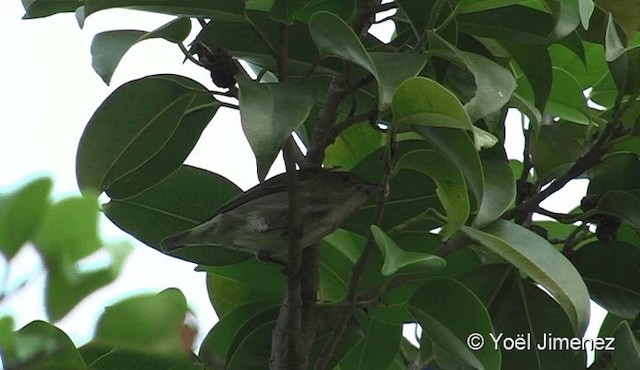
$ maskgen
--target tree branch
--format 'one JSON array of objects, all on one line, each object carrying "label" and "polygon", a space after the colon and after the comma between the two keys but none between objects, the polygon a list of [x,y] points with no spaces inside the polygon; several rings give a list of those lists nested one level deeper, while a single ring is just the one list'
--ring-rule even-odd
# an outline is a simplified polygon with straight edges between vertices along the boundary
[{"label": "tree branch", "polygon": [[[368,262],[375,248],[375,241],[370,233],[364,248],[352,269],[347,289],[346,297],[344,302],[340,309],[336,323],[329,339],[320,354],[314,370],[326,370],[340,340],[345,332],[354,310],[357,308],[358,294],[358,290]],[[381,222],[389,192],[388,187],[393,168],[393,148],[395,144],[395,131],[391,129],[387,142],[383,163],[384,169],[381,181],[378,187],[376,210],[373,223],[379,225]]]}]

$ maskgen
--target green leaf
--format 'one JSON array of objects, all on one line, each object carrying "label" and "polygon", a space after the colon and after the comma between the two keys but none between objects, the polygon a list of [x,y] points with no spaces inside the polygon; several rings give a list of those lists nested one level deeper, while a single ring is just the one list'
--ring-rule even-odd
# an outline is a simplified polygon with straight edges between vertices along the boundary
[{"label": "green leaf", "polygon": [[117,8],[140,10],[187,17],[221,19],[229,19],[237,21],[243,21],[244,2],[232,2],[221,0],[190,0],[186,2],[171,0],[84,0],[84,9],[80,12],[81,17],[79,20],[82,24],[88,16],[102,10]]},{"label": "green leaf", "polygon": [[447,214],[447,227],[444,233],[444,239],[451,237],[466,221],[469,215],[470,208],[466,184],[463,176],[456,166],[443,156],[437,152],[432,150],[417,150],[407,154],[400,158],[397,164],[397,170],[408,169],[419,171],[424,173],[432,177],[437,186],[436,192]]},{"label": "green leaf", "polygon": [[505,259],[544,287],[559,303],[571,321],[576,335],[582,335],[588,323],[590,306],[588,291],[580,275],[573,265],[556,249],[544,239],[536,234],[520,226],[508,221],[498,220],[481,231],[467,226],[462,226],[461,231],[480,244]]},{"label": "green leaf", "polygon": [[598,212],[618,217],[636,229],[640,229],[640,215],[638,212],[640,205],[640,199],[633,195],[627,192],[612,190],[602,195],[598,201],[596,208]]},{"label": "green leaf", "polygon": [[421,126],[415,126],[415,130],[436,148],[462,172],[466,179],[476,199],[476,203],[480,204],[483,198],[484,186],[484,176],[479,156],[472,140],[467,134],[462,131],[444,128]]},{"label": "green leaf", "polygon": [[516,81],[511,72],[493,61],[480,55],[460,50],[435,33],[430,31],[428,37],[434,53],[457,64],[463,64],[472,75],[476,86],[476,90],[474,96],[466,103],[464,107],[472,123],[480,119],[498,111],[507,104],[516,88]]},{"label": "green leaf", "polygon": [[552,15],[548,13],[522,5],[511,5],[478,12],[464,14],[460,14],[456,19],[459,28],[461,32],[477,36],[506,40],[527,44],[533,44],[546,45],[548,42],[548,37],[554,29],[555,23]]},{"label": "green leaf", "polygon": [[611,313],[622,318],[633,319],[640,313],[640,273],[637,267],[640,262],[640,249],[636,246],[620,241],[615,241],[607,245],[597,241],[585,245],[578,249],[572,257],[572,261],[582,276],[589,289],[591,299]]},{"label": "green leaf", "polygon": [[[551,91],[553,80],[552,60],[547,47],[540,45],[529,45],[510,42],[505,42],[504,44],[513,59],[521,69],[530,85],[533,93],[533,100],[537,109],[543,111]],[[522,92],[523,97],[529,95],[522,91],[523,87],[519,85],[518,91]]]},{"label": "green leaf", "polygon": [[[460,281],[475,293],[487,307],[491,307],[491,318],[495,329],[493,333],[496,338],[501,334],[500,345],[507,338],[527,337],[531,347],[526,350],[502,350],[502,369],[533,369],[538,370],[557,369],[574,369],[585,368],[586,355],[584,351],[559,351],[549,350],[547,343],[549,338],[570,338],[575,336],[571,323],[558,304],[551,296],[534,284],[522,278],[512,266],[502,263],[484,265],[462,277]],[[490,338],[485,338],[485,345],[494,348],[494,341]],[[538,345],[545,345],[546,349],[539,349]]]},{"label": "green leaf", "polygon": [[576,79],[567,72],[558,68],[553,68],[553,82],[546,108],[546,113],[552,116],[556,116],[569,121],[587,125],[591,124],[590,114],[587,105],[586,99],[583,94],[582,88]]},{"label": "green leaf", "polygon": [[583,1],[578,1],[578,5],[579,9],[581,25],[585,30],[589,28],[590,20],[592,15],[595,8],[595,4],[594,4],[593,0],[581,0]]},{"label": "green leaf", "polygon": [[456,96],[450,91],[435,81],[424,77],[415,77],[404,81],[395,91],[392,102],[393,123],[401,129],[409,128],[414,125],[455,128],[465,130],[472,130],[473,126],[466,112]]},{"label": "green leaf", "polygon": [[220,105],[216,102],[212,105],[211,95],[199,95],[192,102],[173,134],[162,148],[144,164],[118,180],[105,191],[111,199],[123,199],[136,195],[153,186],[170,175],[181,166],[193,149],[200,138],[201,134],[211,121]]},{"label": "green leaf", "polygon": [[638,154],[627,152],[622,148],[622,152],[611,154],[602,159],[600,163],[592,168],[589,172],[589,184],[587,194],[592,195],[602,195],[610,190],[631,191],[640,189],[640,162]]},{"label": "green leaf", "polygon": [[[218,208],[240,193],[240,189],[226,178],[198,168],[182,166],[170,176],[155,186],[133,197],[125,199],[113,199],[103,207],[106,216],[119,227],[139,240],[155,249],[160,250],[160,241],[170,235],[197,226],[210,218]],[[179,249],[171,252],[173,256],[204,265],[234,264],[247,259],[252,255],[220,247],[204,246],[194,246]]]},{"label": "green leaf", "polygon": [[487,339],[493,331],[492,324],[486,309],[476,296],[468,289],[454,280],[446,278],[432,278],[423,283],[413,295],[409,303],[409,310],[421,326],[425,335],[449,356],[464,364],[476,369],[500,369],[501,357],[500,353],[488,345],[477,351],[472,351],[467,344],[467,339],[471,333],[479,333]]},{"label": "green leaf", "polygon": [[92,342],[82,347],[80,351],[85,362],[89,364],[89,369],[94,370],[130,369],[143,370],[206,370],[200,362],[190,356],[177,356],[173,354],[154,353],[149,351],[144,348],[130,348],[119,346],[113,346],[99,342]]},{"label": "green leaf", "polygon": [[460,13],[471,13],[494,9],[508,6],[518,4],[526,2],[522,0],[461,0],[458,4]]},{"label": "green leaf", "polygon": [[605,35],[605,57],[607,62],[611,62],[615,60],[624,54],[626,50],[624,44],[619,35],[612,14],[608,12],[607,17],[607,23]]},{"label": "green leaf", "polygon": [[379,131],[372,129],[369,125],[357,124],[342,132],[336,139],[325,151],[324,165],[328,167],[338,167],[348,171],[359,162],[367,156],[384,145],[384,137]]},{"label": "green leaf", "polygon": [[178,289],[170,288],[159,293],[134,296],[107,307],[98,322],[95,336],[95,340],[115,346],[143,349],[153,353],[164,354],[168,353],[183,354],[185,349],[180,334],[188,309],[185,297]]},{"label": "green leaf", "polygon": [[[249,288],[254,294],[259,292],[257,299],[263,300],[269,298],[279,301],[284,297],[286,282],[286,277],[278,265],[265,263],[254,258],[236,264],[225,266],[198,266],[197,271],[205,271],[210,275],[226,278],[235,282],[241,283]],[[217,300],[224,297],[212,291],[214,298],[212,302],[216,308],[215,304]]]},{"label": "green leaf", "polygon": [[308,0],[301,1],[297,0],[274,0],[271,8],[269,12],[271,18],[279,22],[287,24],[292,24],[296,13],[303,8],[308,5],[312,1]]},{"label": "green leaf", "polygon": [[302,124],[310,113],[314,103],[313,96],[302,85],[290,83],[258,83],[245,79],[238,79],[239,89],[240,112],[242,127],[256,158],[259,180],[263,181],[276,158],[283,145],[293,131]]},{"label": "green leaf", "polygon": [[11,259],[28,240],[34,237],[49,207],[49,196],[52,186],[51,180],[47,178],[36,179],[11,193],[0,195],[0,251]]},{"label": "green leaf", "polygon": [[534,133],[531,143],[531,147],[532,161],[538,178],[545,180],[558,176],[571,167],[574,162],[581,156],[584,151],[582,147],[572,135],[568,131],[564,125],[560,124],[558,125],[543,125],[539,127],[538,131]]},{"label": "green leaf", "polygon": [[78,7],[82,6],[82,2],[77,0],[21,0],[26,13],[24,17],[26,19],[45,17],[56,14],[66,12],[74,12]]},{"label": "green leaf", "polygon": [[34,240],[37,247],[47,258],[65,258],[72,263],[91,254],[99,249],[102,245],[98,235],[98,214],[99,208],[96,196],[86,195],[82,197],[74,197],[65,199],[53,205],[47,212],[40,228]]},{"label": "green leaf", "polygon": [[33,321],[12,334],[16,352],[3,352],[3,365],[7,369],[85,370],[86,366],[76,348],[71,340],[63,331],[49,323],[41,321]]},{"label": "green leaf", "polygon": [[269,361],[271,350],[271,341],[275,324],[275,320],[254,327],[253,330],[243,337],[241,341],[233,353],[227,364],[226,369],[231,370],[263,370],[267,368],[266,365]]},{"label": "green leaf", "polygon": [[640,367],[640,344],[629,325],[626,321],[622,321],[618,326],[614,332],[615,340],[615,350],[613,353],[613,358],[618,370],[632,370]]},{"label": "green leaf", "polygon": [[357,370],[374,369],[385,369],[392,364],[397,354],[402,336],[401,326],[397,325],[392,325],[379,321],[374,318],[363,318],[364,323],[361,324],[364,332],[364,337],[339,363],[340,368]]},{"label": "green leaf", "polygon": [[579,4],[582,0],[559,0],[557,1],[553,1],[547,2],[554,16],[555,24],[553,30],[549,36],[550,40],[559,40],[569,35],[577,28],[580,23],[580,17]]},{"label": "green leaf", "polygon": [[109,85],[114,72],[122,58],[131,47],[137,43],[148,39],[161,38],[174,43],[180,43],[188,36],[191,30],[191,20],[188,18],[178,18],[170,22],[153,31],[149,32],[134,30],[119,30],[102,32],[95,35],[91,47],[91,51],[93,59],[92,65],[97,74],[100,75],[104,82]]},{"label": "green leaf", "polygon": [[201,344],[200,351],[198,356],[202,359],[209,365],[220,365],[228,355],[234,338],[241,327],[252,317],[265,311],[272,311],[277,308],[279,304],[272,301],[256,301],[249,302],[234,309],[219,320],[209,332]]},{"label": "green leaf", "polygon": [[120,244],[106,247],[111,256],[108,266],[88,271],[83,271],[83,266],[71,263],[65,259],[54,259],[48,261],[48,273],[45,285],[45,304],[48,315],[51,319],[56,321],[62,318],[87,296],[100,288],[114,281],[119,275],[123,264],[131,249],[130,244]]},{"label": "green leaf", "polygon": [[337,16],[327,12],[318,12],[309,20],[309,27],[313,40],[321,52],[325,54],[335,56],[360,66],[374,75],[378,83],[378,109],[383,112],[391,103],[395,89],[406,79],[416,76],[423,68],[427,60],[427,56],[422,54],[406,53],[369,53],[349,26]]},{"label": "green leaf", "polygon": [[[509,164],[506,160],[505,155],[497,156],[493,155],[486,155],[481,159],[484,176],[484,187],[483,198],[477,214],[473,222],[473,227],[482,227],[492,222],[500,217],[513,203],[516,197],[516,184]],[[491,149],[489,153],[495,153],[500,150],[495,149]]]},{"label": "green leaf", "polygon": [[390,276],[410,266],[412,271],[423,272],[440,269],[446,265],[446,261],[439,257],[430,254],[414,252],[408,252],[403,250],[381,229],[375,225],[371,225],[371,231],[379,248],[385,260],[381,273],[385,276]]},{"label": "green leaf", "polygon": [[[194,100],[208,93],[205,87],[194,81],[180,76],[160,75],[147,77],[129,82],[115,90],[98,108],[88,123],[80,140],[76,161],[76,168],[78,183],[82,191],[91,190],[100,192],[108,188],[114,183],[142,166],[158,154],[175,133],[182,120],[192,106]],[[160,180],[167,175],[161,172],[155,180]]]}]

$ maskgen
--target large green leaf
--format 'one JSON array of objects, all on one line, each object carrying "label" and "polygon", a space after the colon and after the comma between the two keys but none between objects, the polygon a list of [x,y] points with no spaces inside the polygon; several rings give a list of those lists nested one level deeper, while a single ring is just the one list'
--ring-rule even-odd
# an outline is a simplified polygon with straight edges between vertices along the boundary
[{"label": "large green leaf", "polygon": [[49,323],[41,321],[33,321],[14,333],[12,340],[16,350],[5,352],[3,349],[3,356],[2,360],[5,369],[67,370],[86,370],[85,363],[71,340],[63,331]]},{"label": "large green leaf", "polygon": [[84,266],[75,264],[64,258],[48,259],[48,273],[45,288],[45,304],[48,315],[51,320],[59,320],[75,307],[79,302],[98,289],[112,282],[118,277],[124,262],[131,248],[130,244],[120,244],[106,247],[111,257],[108,266],[86,271]]},{"label": "large green leaf", "polygon": [[539,127],[532,137],[530,150],[532,155],[532,162],[538,178],[545,180],[558,176],[571,167],[576,160],[581,156],[584,150],[577,140],[570,133],[567,126],[561,123],[557,125],[543,125]]},{"label": "large green leaf", "polygon": [[463,173],[476,199],[476,204],[482,203],[484,188],[484,175],[480,159],[475,147],[472,139],[463,131],[446,128],[419,126],[414,126],[414,129],[444,155],[448,159],[455,164],[458,169]]},{"label": "large green leaf", "polygon": [[[483,301],[491,315],[492,322],[494,326],[494,337],[502,336],[499,341],[499,349],[505,344],[510,344],[508,338],[526,338],[530,346],[527,350],[502,350],[502,369],[533,369],[538,370],[557,369],[573,369],[584,368],[586,357],[584,351],[559,351],[549,350],[547,342],[551,338],[570,338],[575,336],[571,323],[555,300],[536,285],[520,277],[512,266],[505,264],[487,264],[463,276],[460,281],[470,289]],[[494,348],[494,339],[485,338],[485,345]],[[540,349],[543,345],[548,348]]]},{"label": "large green leaf", "polygon": [[640,189],[640,162],[638,154],[626,152],[627,148],[620,147],[621,152],[609,155],[602,159],[599,164],[590,169],[589,174],[589,184],[587,194],[594,195],[601,195],[610,190],[631,191]]},{"label": "large green leaf", "polygon": [[[113,199],[103,207],[106,216],[118,226],[147,245],[160,250],[160,241],[165,237],[196,226],[209,219],[217,209],[241,191],[237,186],[223,177],[201,169],[187,166],[183,166],[170,176],[155,186],[133,197],[125,199]],[[193,246],[172,251],[171,255],[196,263],[207,265],[232,264],[248,259],[251,255],[220,247],[204,246]]]},{"label": "large green leaf", "polygon": [[375,369],[386,369],[394,360],[398,351],[402,335],[401,325],[392,325],[379,321],[374,318],[361,319],[364,333],[364,337],[339,363],[340,368],[358,370]]},{"label": "large green leaf", "polygon": [[82,1],[74,0],[21,0],[26,13],[24,17],[28,19],[50,16],[51,15],[66,12],[73,12],[82,5]]},{"label": "large green leaf", "polygon": [[464,225],[461,229],[465,234],[486,248],[499,255],[536,281],[548,291],[558,301],[570,320],[576,335],[581,335],[585,330],[589,320],[590,305],[589,300],[589,293],[581,276],[572,264],[556,249],[544,239],[536,234],[512,222],[498,220],[481,231]]},{"label": "large green leaf", "polygon": [[640,343],[637,336],[626,321],[622,321],[618,326],[614,332],[615,340],[615,350],[613,353],[613,358],[618,370],[633,370],[640,367]]},{"label": "large green leaf", "polygon": [[[82,25],[86,17],[99,11],[108,9],[121,8],[147,11],[187,17],[222,19],[229,19],[237,21],[243,20],[244,2],[232,2],[221,0],[190,0],[187,2],[171,0],[84,0],[84,7],[77,12],[77,17]],[[44,2],[50,0],[39,0]]]},{"label": "large green leaf", "polygon": [[553,82],[548,101],[545,109],[547,114],[552,116],[556,116],[569,121],[587,125],[591,123],[590,113],[587,107],[587,101],[583,94],[582,88],[576,79],[567,72],[558,68],[553,68]]},{"label": "large green leaf", "polygon": [[[77,154],[76,162],[77,180],[82,191],[91,190],[101,192],[108,188],[117,181],[140,168],[157,155],[176,132],[186,114],[203,107],[193,107],[193,102],[209,94],[204,86],[190,79],[178,76],[159,75],[147,77],[129,82],[115,90],[100,106],[89,121],[81,138]],[[161,170],[158,174],[149,172],[156,182],[166,177],[167,173]],[[209,96],[209,106],[216,106],[214,98]],[[200,132],[192,132],[194,136],[199,136]],[[177,152],[184,155],[182,151]]]},{"label": "large green leaf", "polygon": [[602,242],[596,241],[583,246],[576,251],[571,260],[583,277],[590,291],[591,299],[616,316],[628,319],[634,319],[640,312],[640,273],[637,268],[640,263],[640,249],[636,246],[624,242],[618,241],[604,245]]},{"label": "large green leaf", "polygon": [[[473,221],[473,226],[477,227],[481,227],[490,223],[498,218],[512,205],[515,200],[516,194],[516,184],[511,169],[501,148],[492,148],[483,152],[484,155],[481,160],[484,176],[484,189],[482,201],[477,214]],[[501,155],[495,155],[501,152]]]},{"label": "large green leaf", "polygon": [[97,196],[87,195],[83,197],[74,197],[65,199],[53,205],[47,212],[40,228],[34,240],[37,247],[47,258],[63,258],[72,263],[91,254],[99,249],[102,245],[98,235],[98,208]]},{"label": "large green leaf", "polygon": [[134,30],[119,30],[102,32],[95,35],[91,47],[91,51],[93,59],[92,65],[97,74],[100,75],[104,82],[109,85],[114,72],[125,53],[134,45],[139,42],[150,39],[161,38],[174,43],[180,43],[189,35],[191,28],[191,20],[188,18],[178,18],[153,31],[149,32]]},{"label": "large green leaf", "polygon": [[[551,89],[553,81],[552,68],[552,61],[547,47],[540,45],[529,45],[510,42],[505,42],[504,45],[507,49],[515,62],[522,71],[528,82],[533,94],[533,99],[530,99],[538,110],[543,111],[546,105]],[[524,96],[530,98],[527,93],[523,88],[522,84],[518,84],[518,91]]]},{"label": "large green leaf", "polygon": [[297,84],[275,83],[258,83],[245,79],[238,79],[239,89],[240,112],[242,127],[256,158],[259,181],[264,180],[283,145],[293,131],[304,122],[310,113],[314,103],[313,95],[301,85]]},{"label": "large green leaf", "polygon": [[9,259],[13,257],[27,240],[33,237],[37,231],[49,207],[49,194],[51,190],[52,184],[51,180],[47,178],[42,178],[33,181],[10,193],[0,195],[0,251],[8,257]]},{"label": "large green leaf", "polygon": [[429,32],[429,36],[430,44],[435,54],[465,67],[473,76],[476,88],[475,95],[466,103],[464,107],[472,122],[496,112],[504,106],[510,99],[516,87],[516,81],[510,71],[489,59],[477,54],[460,50],[433,32]]},{"label": "large green leaf", "polygon": [[417,150],[407,154],[400,158],[397,164],[397,170],[408,169],[422,172],[432,177],[437,186],[436,192],[446,212],[447,218],[447,226],[444,232],[444,238],[447,239],[453,235],[466,221],[469,215],[470,208],[466,184],[463,176],[458,168],[444,156],[433,150]]},{"label": "large green leaf", "polygon": [[394,91],[398,85],[408,78],[416,76],[423,68],[427,60],[427,56],[422,54],[402,53],[368,53],[353,30],[340,18],[328,12],[318,12],[309,20],[309,28],[313,39],[319,50],[325,54],[335,56],[355,64],[370,72],[376,79],[378,83],[378,109],[382,111],[390,106]]},{"label": "large green leaf", "polygon": [[156,294],[139,295],[129,298],[107,307],[98,322],[94,340],[117,347],[144,349],[149,352],[161,354],[173,353],[177,355],[185,353],[185,347],[180,334],[188,309],[186,299],[178,289],[171,288]]},{"label": "large green leaf", "polygon": [[188,356],[177,356],[172,353],[157,353],[149,351],[145,348],[135,348],[110,345],[99,341],[95,341],[83,346],[80,350],[83,358],[91,370],[135,369],[138,370],[206,370],[200,362]]},{"label": "large green leaf", "polygon": [[223,363],[231,348],[233,340],[240,328],[252,317],[266,310],[271,311],[277,307],[279,303],[271,301],[255,301],[247,303],[235,308],[219,320],[209,332],[203,341],[199,352],[199,356],[206,363],[211,366],[215,365],[219,366]]},{"label": "large green leaf", "polygon": [[486,338],[493,332],[491,320],[484,306],[472,292],[461,284],[454,280],[446,278],[432,278],[423,283],[413,295],[409,303],[409,309],[411,313],[421,326],[424,334],[436,345],[449,356],[470,367],[475,369],[500,370],[501,354],[490,346],[486,346],[476,351],[472,351],[467,344],[467,340],[471,333],[478,333]]},{"label": "large green leaf", "polygon": [[599,198],[596,208],[598,212],[618,217],[623,221],[627,223],[636,229],[640,229],[640,214],[638,211],[640,208],[640,199],[631,193],[621,191],[613,190],[606,193]]},{"label": "large green leaf", "polygon": [[395,91],[392,102],[393,123],[401,129],[407,129],[414,125],[455,128],[465,130],[472,130],[473,126],[469,117],[457,97],[450,91],[432,79],[421,77],[415,77],[404,81]]}]

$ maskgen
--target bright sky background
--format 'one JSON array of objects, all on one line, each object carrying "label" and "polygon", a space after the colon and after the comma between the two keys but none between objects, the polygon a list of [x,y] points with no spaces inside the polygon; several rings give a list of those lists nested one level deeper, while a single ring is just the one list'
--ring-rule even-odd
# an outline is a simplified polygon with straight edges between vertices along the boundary
[{"label": "bright sky background", "polygon": [[[8,191],[37,176],[46,175],[54,179],[54,200],[78,193],[75,177],[75,151],[84,127],[96,108],[112,90],[130,80],[158,73],[174,73],[189,76],[212,88],[208,72],[190,63],[183,64],[181,54],[175,45],[159,40],[145,41],[133,47],[125,56],[115,73],[110,86],[106,86],[91,67],[90,43],[97,32],[115,29],[136,29],[150,31],[167,22],[172,17],[131,11],[103,11],[89,17],[83,30],[79,29],[73,14],[58,15],[40,20],[21,20],[24,12],[19,0],[1,0],[0,5],[0,157],[0,193]],[[64,319],[56,324],[69,334],[76,344],[82,344],[91,337],[94,325],[104,306],[125,296],[143,292],[156,292],[168,287],[177,287],[185,293],[202,329],[198,339],[202,339],[216,319],[207,297],[203,274],[193,271],[195,265],[168,257],[138,243],[104,219],[102,225],[104,239],[108,241],[129,240],[137,246],[125,265],[124,272],[114,284],[97,292],[78,306]],[[187,162],[208,169],[229,178],[245,189],[257,183],[254,158],[241,132],[238,113],[222,107]],[[38,256],[31,248],[25,248],[13,261],[9,281],[10,287],[27,276],[38,275],[37,280],[0,306],[0,316],[10,314],[16,318],[18,328],[36,319],[46,319],[42,304],[44,275]],[[544,206],[555,211],[567,211],[577,205],[585,192],[586,184],[582,182],[545,201]],[[522,142],[520,138],[508,150],[510,158],[522,159]],[[509,138],[520,136],[519,120],[511,120],[508,129]],[[0,263],[0,273],[7,267]],[[283,167],[277,166],[276,171],[281,172]]]}]

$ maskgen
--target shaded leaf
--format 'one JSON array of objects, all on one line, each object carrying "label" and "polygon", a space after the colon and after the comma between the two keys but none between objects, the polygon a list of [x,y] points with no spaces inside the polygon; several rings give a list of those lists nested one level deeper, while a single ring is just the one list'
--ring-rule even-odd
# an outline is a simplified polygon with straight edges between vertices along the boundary
[{"label": "shaded leaf", "polygon": [[461,227],[462,232],[483,246],[498,254],[544,287],[559,303],[569,318],[576,334],[581,335],[586,328],[589,318],[590,307],[588,291],[580,275],[573,265],[556,249],[544,239],[536,234],[512,222],[498,220],[482,230],[479,230],[465,226]]},{"label": "shaded leaf", "polygon": [[259,181],[264,180],[283,145],[292,132],[303,123],[309,114],[314,103],[313,96],[302,86],[297,84],[271,83],[258,83],[245,79],[238,79],[239,89],[240,112],[242,127],[256,158]]},{"label": "shaded leaf", "polygon": [[71,340],[63,331],[49,323],[41,321],[33,321],[17,331],[13,333],[13,342],[17,351],[3,353],[3,364],[6,369],[18,369],[77,370],[82,370],[86,369],[85,364],[78,351]]},{"label": "shaded leaf", "polygon": [[191,20],[188,18],[178,18],[153,31],[149,32],[134,30],[119,30],[102,32],[95,35],[91,47],[92,59],[92,65],[97,74],[100,75],[104,82],[109,85],[114,72],[122,58],[131,47],[137,43],[148,39],[161,38],[174,43],[180,43],[189,35],[191,28]]},{"label": "shaded leaf", "polygon": [[309,20],[309,28],[314,42],[322,53],[335,56],[355,64],[372,73],[378,82],[378,109],[384,111],[390,104],[396,87],[406,79],[416,76],[423,68],[427,60],[427,55],[408,53],[373,53],[369,54],[353,31],[342,19],[328,12],[318,12]]},{"label": "shaded leaf", "polygon": [[640,214],[637,213],[640,206],[640,199],[630,193],[616,190],[613,190],[606,193],[600,197],[596,206],[596,210],[601,213],[607,214],[618,217],[636,229],[640,229]]},{"label": "shaded leaf", "polygon": [[364,336],[360,342],[356,345],[350,351],[339,364],[340,368],[358,370],[372,369],[374,368],[385,369],[392,364],[397,354],[402,336],[401,326],[397,325],[390,325],[372,318],[359,320],[365,322],[361,324]]},{"label": "shaded leaf", "polygon": [[[155,249],[160,250],[160,241],[165,237],[201,224],[212,216],[218,208],[240,193],[240,189],[226,178],[201,169],[188,166],[183,166],[157,185],[133,197],[125,199],[113,199],[103,207],[105,215],[119,227],[139,240]],[[173,256],[204,265],[220,265],[237,263],[248,259],[253,255],[220,247],[206,246],[194,246],[179,249],[171,252]]]},{"label": "shaded leaf", "polygon": [[640,312],[640,273],[637,267],[640,263],[640,248],[624,242],[618,241],[606,245],[598,241],[584,245],[576,251],[571,260],[583,277],[590,291],[591,299],[616,316],[628,319],[634,319]]},{"label": "shaded leaf", "polygon": [[487,338],[493,330],[490,318],[484,306],[471,291],[456,281],[446,278],[432,278],[421,285],[419,289],[415,291],[409,303],[409,309],[411,313],[420,324],[423,330],[423,335],[427,335],[431,341],[451,357],[464,364],[476,369],[500,369],[501,357],[500,353],[488,345],[477,351],[472,351],[467,344],[467,337],[472,333],[479,333]]},{"label": "shaded leaf", "polygon": [[634,334],[628,323],[626,321],[622,321],[618,326],[614,332],[615,340],[615,347],[616,349],[613,353],[613,358],[618,370],[633,370],[640,367],[640,343]]},{"label": "shaded leaf", "polygon": [[466,221],[469,215],[470,208],[466,184],[462,174],[453,163],[436,151],[428,150],[416,150],[405,155],[398,160],[397,166],[397,170],[408,169],[419,171],[424,173],[432,177],[437,186],[436,193],[446,212],[447,216],[447,226],[444,232],[444,238],[447,239],[453,235]]},{"label": "shaded leaf", "polygon": [[[497,219],[512,205],[515,200],[516,194],[516,185],[509,163],[507,162],[504,153],[500,156],[496,155],[484,155],[481,160],[484,176],[484,187],[483,198],[477,214],[473,221],[473,226],[477,227],[481,227],[490,223]],[[496,149],[492,149],[488,152],[495,153],[499,151]]]},{"label": "shaded leaf", "polygon": [[[147,77],[129,82],[115,90],[98,108],[87,125],[80,140],[76,160],[76,172],[79,186],[82,191],[92,190],[100,192],[108,188],[115,182],[139,168],[154,157],[167,143],[174,134],[192,103],[199,95],[209,95],[205,87],[194,81],[180,76],[160,75]],[[161,172],[158,181],[167,175]]]}]

